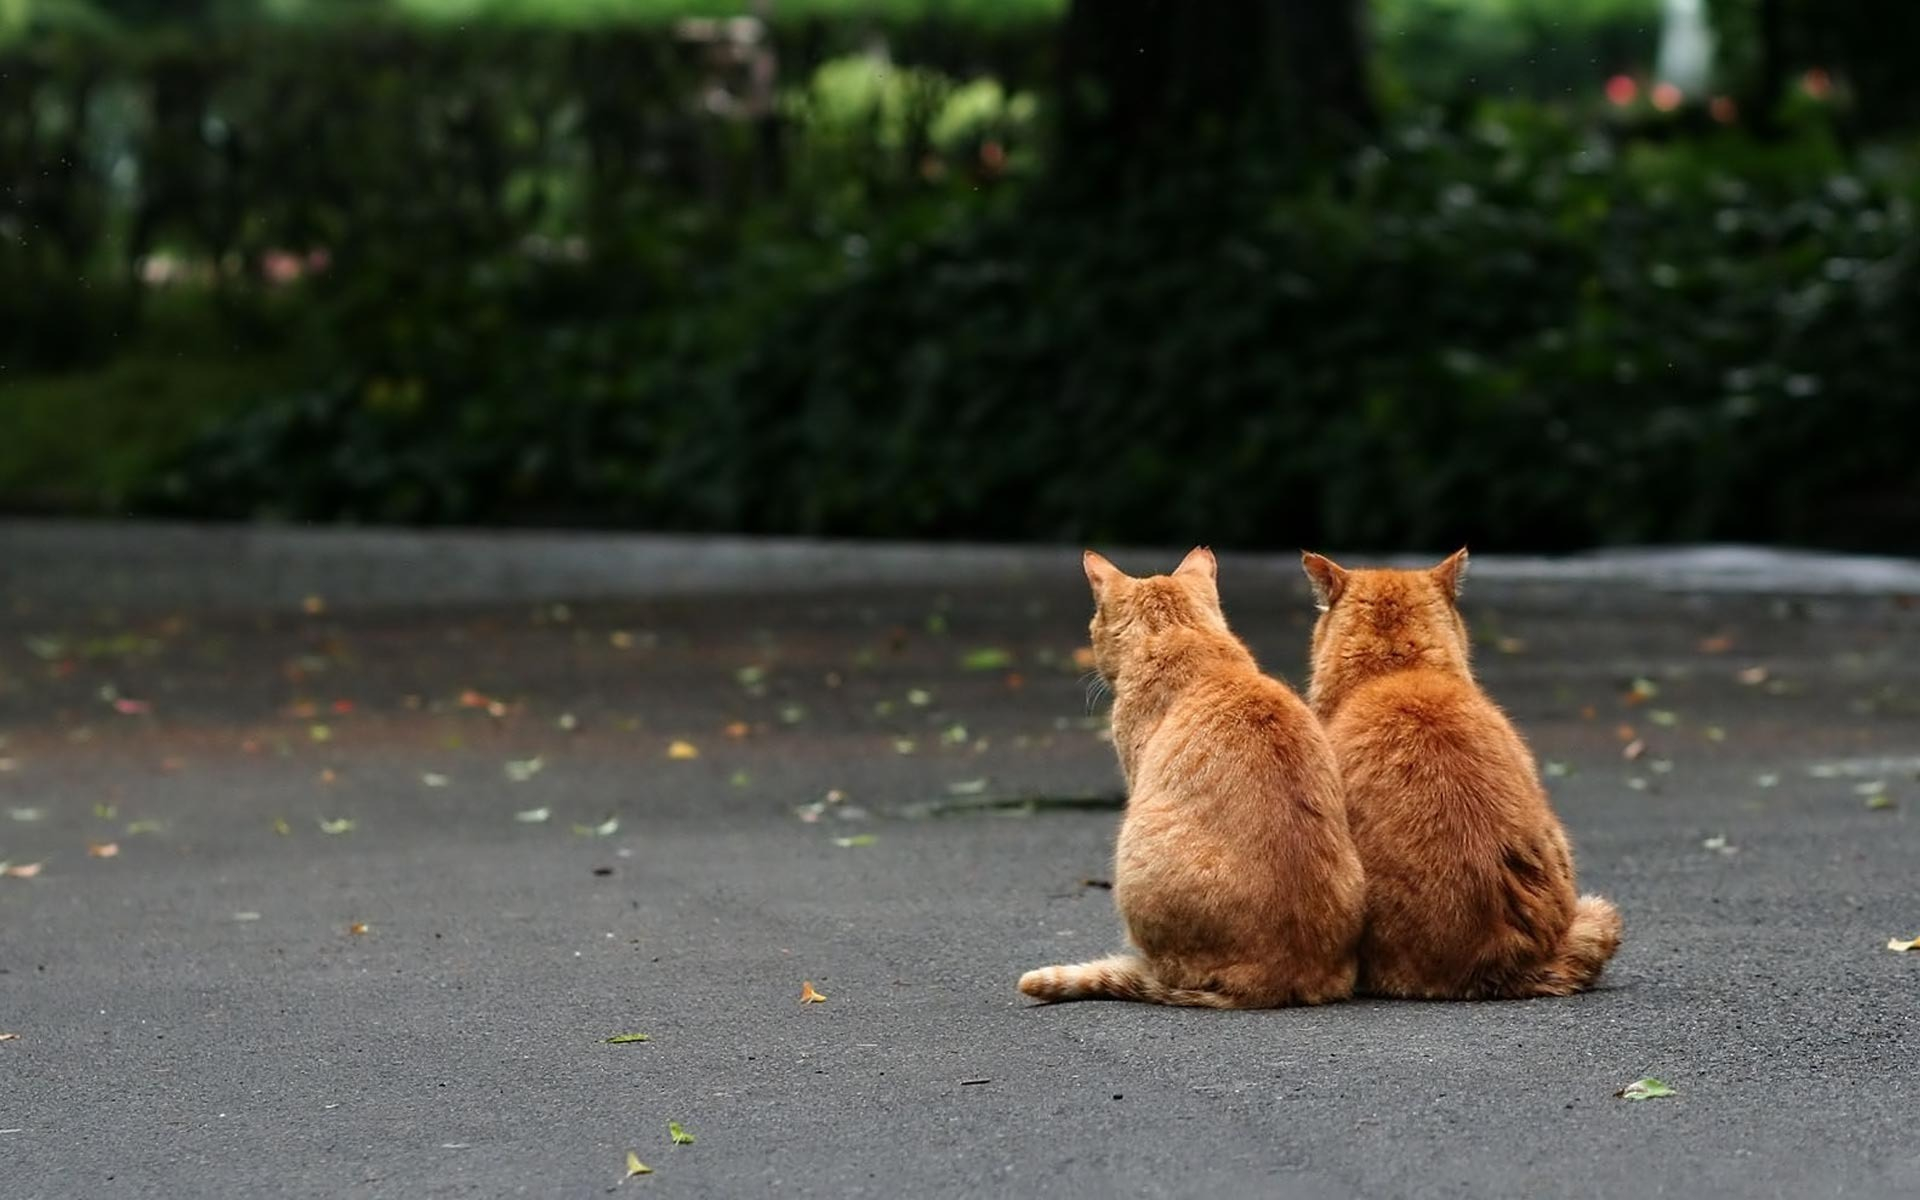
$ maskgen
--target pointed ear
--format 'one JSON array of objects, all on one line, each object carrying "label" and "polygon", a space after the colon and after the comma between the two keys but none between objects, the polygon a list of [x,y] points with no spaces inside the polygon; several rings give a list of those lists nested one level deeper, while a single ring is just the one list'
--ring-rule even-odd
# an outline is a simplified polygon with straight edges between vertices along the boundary
[{"label": "pointed ear", "polygon": [[1108,560],[1099,554],[1089,549],[1083,552],[1083,567],[1096,600],[1100,599],[1115,580],[1126,578],[1124,574]]},{"label": "pointed ear", "polygon": [[1348,578],[1348,572],[1330,559],[1316,553],[1302,551],[1302,565],[1314,592],[1317,607],[1323,612],[1329,610],[1344,591]]},{"label": "pointed ear", "polygon": [[1430,570],[1430,575],[1450,600],[1458,600],[1467,572],[1469,557],[1467,548],[1463,547]]},{"label": "pointed ear", "polygon": [[1177,575],[1199,575],[1211,581],[1217,580],[1217,561],[1211,549],[1202,545],[1190,551],[1172,574]]}]

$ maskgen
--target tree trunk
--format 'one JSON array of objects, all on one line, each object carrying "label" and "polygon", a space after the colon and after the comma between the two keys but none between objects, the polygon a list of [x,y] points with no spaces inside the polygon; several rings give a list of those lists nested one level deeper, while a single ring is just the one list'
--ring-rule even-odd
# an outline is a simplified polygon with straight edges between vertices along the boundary
[{"label": "tree trunk", "polygon": [[1172,164],[1239,155],[1256,141],[1272,151],[1313,153],[1371,131],[1376,116],[1368,81],[1360,0],[1073,0],[1062,28],[1056,95],[1058,109],[1056,160],[1059,175],[1117,182],[1160,172]]}]

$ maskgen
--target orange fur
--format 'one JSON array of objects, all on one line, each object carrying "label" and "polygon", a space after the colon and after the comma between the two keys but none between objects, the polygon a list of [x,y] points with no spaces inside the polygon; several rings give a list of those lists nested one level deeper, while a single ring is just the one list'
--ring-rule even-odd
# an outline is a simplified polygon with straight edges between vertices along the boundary
[{"label": "orange fur", "polygon": [[1130,793],[1116,848],[1113,897],[1137,953],[1027,972],[1019,989],[1041,1000],[1108,998],[1218,1008],[1270,1007],[1341,1000],[1352,993],[1364,900],[1363,878],[1344,812],[1337,764],[1316,720],[1297,695],[1260,672],[1250,652],[1229,630],[1217,595],[1213,554],[1196,548],[1171,576],[1131,579],[1092,551],[1084,559],[1097,604],[1091,628],[1096,665],[1116,695],[1112,716],[1114,742]]},{"label": "orange fur", "polygon": [[1611,903],[1597,896],[1576,897],[1571,849],[1541,787],[1530,751],[1504,714],[1479,688],[1470,673],[1468,633],[1455,605],[1467,554],[1464,550],[1426,571],[1346,570],[1316,554],[1302,559],[1323,612],[1313,632],[1310,700],[1325,726],[1344,773],[1350,822],[1368,880],[1367,928],[1362,942],[1360,990],[1368,994],[1439,999],[1508,998],[1570,994],[1590,986],[1619,946],[1622,922]]}]

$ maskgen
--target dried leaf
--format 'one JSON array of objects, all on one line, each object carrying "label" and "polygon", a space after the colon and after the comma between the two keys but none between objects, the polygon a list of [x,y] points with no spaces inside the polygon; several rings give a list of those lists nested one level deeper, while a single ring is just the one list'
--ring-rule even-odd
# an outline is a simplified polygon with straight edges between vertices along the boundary
[{"label": "dried leaf", "polygon": [[550,810],[546,807],[541,807],[515,812],[514,817],[516,822],[531,824],[546,822],[550,816]]},{"label": "dried leaf", "polygon": [[0,1042],[18,1040],[20,1035],[13,1032],[0,1032]]},{"label": "dried leaf", "polygon": [[606,837],[611,836],[619,830],[619,817],[611,816],[597,825],[574,824],[572,828],[575,834],[585,836]]},{"label": "dried leaf", "polygon": [[810,981],[804,981],[800,999],[801,1004],[811,1004],[824,1003],[828,998],[822,993],[818,992]]},{"label": "dried leaf", "polygon": [[1738,848],[1730,844],[1724,834],[1704,839],[1702,845],[1704,849],[1730,856],[1737,853]]},{"label": "dried leaf", "polygon": [[965,671],[986,671],[1003,669],[1012,665],[1014,656],[1006,649],[995,647],[984,647],[969,651],[960,658],[960,666]]},{"label": "dried leaf", "polygon": [[119,853],[119,847],[117,843],[107,842],[109,843],[89,843],[87,847],[87,854],[91,857],[104,859],[117,857]]},{"label": "dried leaf", "polygon": [[367,923],[361,922],[354,922],[347,927],[347,934],[354,936],[366,935],[369,931],[369,927]]},{"label": "dried leaf", "polygon": [[635,649],[636,639],[630,631],[619,630],[609,633],[609,643],[613,648],[624,651]]},{"label": "dried leaf", "polygon": [[504,772],[509,780],[516,783],[527,783],[544,768],[544,757],[536,756],[523,760],[510,760],[504,764]]},{"label": "dried leaf", "polygon": [[696,1140],[694,1136],[683,1128],[677,1121],[669,1121],[668,1126],[669,1135],[675,1145],[692,1145]]},{"label": "dried leaf", "polygon": [[1673,1096],[1674,1092],[1667,1084],[1655,1078],[1645,1077],[1628,1085],[1615,1094],[1620,1098],[1636,1101]]},{"label": "dried leaf", "polygon": [[746,721],[734,721],[725,726],[724,731],[727,737],[738,740],[748,737],[751,731],[750,727]]},{"label": "dried leaf", "polygon": [[878,839],[874,834],[861,834],[847,837],[837,837],[833,839],[835,845],[844,848],[866,847],[876,844]]},{"label": "dried leaf", "polygon": [[1622,756],[1629,761],[1634,761],[1642,757],[1646,750],[1646,746],[1643,740],[1636,738],[1623,747]]},{"label": "dried leaf", "polygon": [[699,749],[692,743],[685,740],[674,740],[668,747],[667,754],[670,759],[679,760],[690,760],[699,758]]},{"label": "dried leaf", "polygon": [[0,873],[12,878],[31,879],[41,873],[44,864],[40,862],[17,864],[0,864]]},{"label": "dried leaf", "polygon": [[1890,939],[1887,944],[1887,950],[1895,952],[1910,952],[1920,948],[1920,934],[1913,938],[1904,940],[1896,938]]},{"label": "dried leaf", "polygon": [[632,1150],[626,1153],[626,1178],[632,1178],[638,1176],[652,1173],[652,1168],[643,1163]]},{"label": "dried leaf", "polygon": [[1720,654],[1725,653],[1733,647],[1734,643],[1732,636],[1725,634],[1719,634],[1702,639],[1698,645],[1699,652],[1705,654]]},{"label": "dried leaf", "polygon": [[611,1036],[604,1039],[607,1044],[630,1044],[650,1041],[650,1035],[642,1033],[623,1033]]},{"label": "dried leaf", "polygon": [[1739,683],[1749,686],[1757,686],[1766,682],[1769,678],[1769,671],[1763,666],[1754,666],[1742,670],[1736,673],[1735,678]]}]

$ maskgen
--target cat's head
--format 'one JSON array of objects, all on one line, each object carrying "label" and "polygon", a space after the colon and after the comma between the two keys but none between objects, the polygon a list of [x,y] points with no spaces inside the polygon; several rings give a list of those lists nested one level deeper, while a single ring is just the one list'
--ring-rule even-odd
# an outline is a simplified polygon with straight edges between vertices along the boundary
[{"label": "cat's head", "polygon": [[1467,568],[1468,552],[1463,548],[1432,568],[1411,570],[1347,570],[1322,555],[1303,552],[1303,564],[1320,612],[1312,637],[1312,668],[1317,677],[1336,662],[1385,670],[1422,666],[1466,672],[1469,660],[1469,636],[1456,604]]},{"label": "cat's head", "polygon": [[1137,578],[1126,575],[1100,554],[1088,549],[1083,556],[1084,566],[1097,608],[1089,626],[1096,668],[1109,682],[1118,679],[1129,660],[1154,637],[1182,628],[1226,632],[1227,626],[1216,587],[1217,562],[1209,548],[1195,547],[1171,574]]}]

